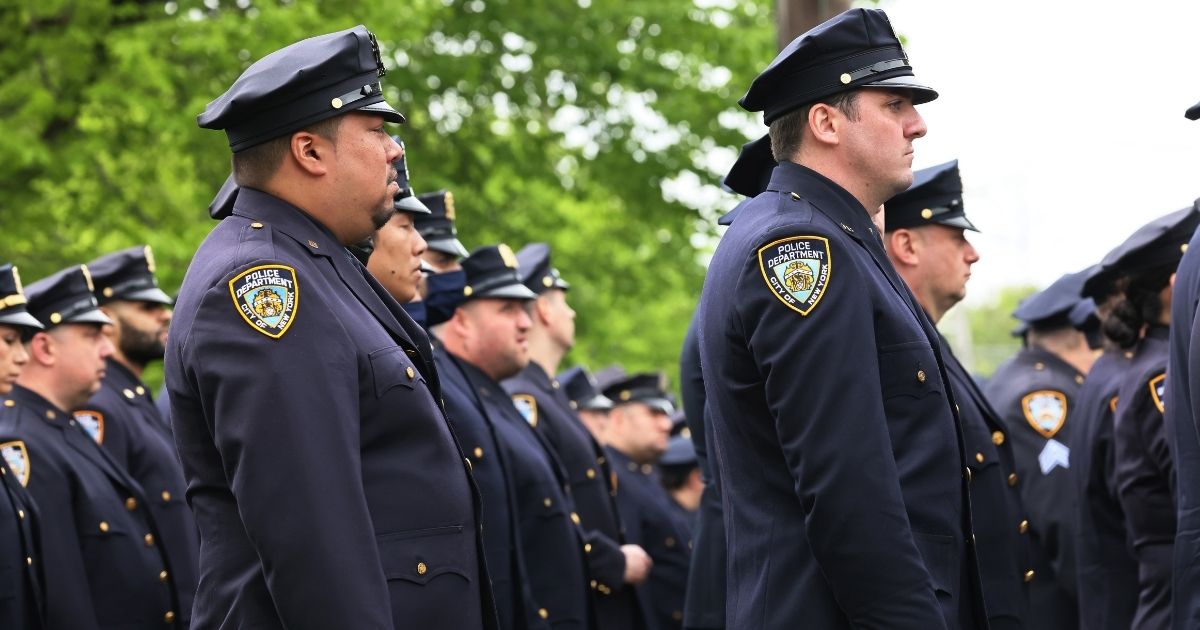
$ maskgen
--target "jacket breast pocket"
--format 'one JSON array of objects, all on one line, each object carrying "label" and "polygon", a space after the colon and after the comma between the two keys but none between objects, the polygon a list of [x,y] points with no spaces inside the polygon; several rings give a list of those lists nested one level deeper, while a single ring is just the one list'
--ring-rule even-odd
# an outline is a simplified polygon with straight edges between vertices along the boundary
[{"label": "jacket breast pocket", "polygon": [[424,383],[425,379],[401,346],[392,346],[373,351],[369,354],[369,358],[375,395],[378,399],[394,387],[402,387],[410,390],[415,388],[417,382]]},{"label": "jacket breast pocket", "polygon": [[916,399],[922,398],[930,394],[944,391],[938,362],[930,345],[922,341],[914,341],[882,347],[879,353],[879,366],[883,397],[887,399],[904,396]]},{"label": "jacket breast pocket", "polygon": [[473,566],[469,565],[476,540],[460,526],[439,527],[393,532],[377,535],[376,540],[386,579],[390,581],[400,580],[423,586],[443,576],[456,576],[470,583]]}]

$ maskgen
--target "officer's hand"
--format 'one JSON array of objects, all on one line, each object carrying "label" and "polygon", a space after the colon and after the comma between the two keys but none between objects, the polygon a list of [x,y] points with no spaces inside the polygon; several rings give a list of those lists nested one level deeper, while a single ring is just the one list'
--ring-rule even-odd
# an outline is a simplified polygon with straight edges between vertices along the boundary
[{"label": "officer's hand", "polygon": [[628,544],[620,546],[625,558],[625,570],[624,579],[625,583],[635,586],[642,584],[646,579],[653,563],[649,555],[639,545]]}]

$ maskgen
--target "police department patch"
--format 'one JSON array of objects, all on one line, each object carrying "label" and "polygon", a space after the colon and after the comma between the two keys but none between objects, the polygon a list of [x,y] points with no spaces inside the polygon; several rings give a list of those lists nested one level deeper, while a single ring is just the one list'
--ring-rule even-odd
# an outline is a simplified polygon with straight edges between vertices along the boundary
[{"label": "police department patch", "polygon": [[806,317],[822,298],[830,278],[831,270],[829,243],[827,238],[816,236],[796,236],[779,240],[764,246],[758,250],[758,259],[763,277],[773,294],[786,305]]},{"label": "police department patch", "polygon": [[103,413],[93,410],[79,410],[74,413],[74,417],[77,423],[99,444],[103,444],[105,433],[105,425]]},{"label": "police department patch", "polygon": [[1165,385],[1165,374],[1160,374],[1150,380],[1148,384],[1152,401],[1160,413],[1164,413]]},{"label": "police department patch", "polygon": [[0,457],[2,457],[8,469],[13,473],[23,486],[27,486],[31,472],[31,468],[26,447],[22,440],[0,443]]},{"label": "police department patch", "polygon": [[1022,410],[1027,421],[1033,429],[1047,439],[1052,438],[1062,427],[1067,416],[1067,401],[1065,395],[1061,392],[1053,390],[1039,390],[1022,397]]},{"label": "police department patch", "polygon": [[536,399],[532,396],[524,394],[517,394],[512,396],[514,405],[528,423],[536,428],[538,420]]},{"label": "police department patch", "polygon": [[298,283],[294,269],[288,266],[271,264],[254,267],[242,272],[229,281],[229,288],[236,308],[241,316],[252,328],[273,339],[281,338],[294,320],[298,306]]}]

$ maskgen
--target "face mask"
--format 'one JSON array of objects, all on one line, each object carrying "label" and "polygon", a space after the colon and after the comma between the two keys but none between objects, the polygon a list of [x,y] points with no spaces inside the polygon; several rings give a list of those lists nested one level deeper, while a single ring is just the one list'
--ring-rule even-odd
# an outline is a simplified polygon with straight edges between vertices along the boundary
[{"label": "face mask", "polygon": [[424,328],[426,326],[427,312],[426,303],[423,301],[415,301],[400,305],[416,323]]},{"label": "face mask", "polygon": [[433,326],[449,320],[453,316],[454,310],[464,301],[463,290],[466,285],[466,272],[461,270],[429,275],[426,280],[428,291],[424,301],[426,312],[426,321],[428,326]]}]

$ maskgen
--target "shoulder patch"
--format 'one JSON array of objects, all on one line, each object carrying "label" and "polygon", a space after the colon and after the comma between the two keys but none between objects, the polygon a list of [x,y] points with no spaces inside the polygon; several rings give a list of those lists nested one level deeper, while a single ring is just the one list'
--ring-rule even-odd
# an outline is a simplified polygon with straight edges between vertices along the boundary
[{"label": "shoulder patch", "polygon": [[79,410],[74,413],[74,417],[77,423],[99,444],[103,444],[105,435],[105,422],[103,414],[98,411],[92,410]]},{"label": "shoulder patch", "polygon": [[1033,429],[1047,439],[1053,438],[1062,427],[1067,416],[1067,401],[1064,393],[1054,390],[1039,390],[1022,397],[1022,410],[1027,421]]},{"label": "shoulder patch", "polygon": [[513,404],[530,425],[536,427],[538,422],[537,402],[533,396],[525,394],[516,394],[512,396]]},{"label": "shoulder patch", "polygon": [[784,304],[805,317],[814,309],[823,296],[830,279],[831,265],[828,239],[820,236],[796,236],[777,240],[758,249],[758,261],[763,278],[771,292]]},{"label": "shoulder patch", "polygon": [[26,447],[23,441],[18,440],[0,443],[0,457],[2,457],[7,467],[16,477],[20,482],[22,486],[27,486],[31,475],[31,467]]},{"label": "shoulder patch", "polygon": [[1165,385],[1165,373],[1156,376],[1149,381],[1148,385],[1150,393],[1151,399],[1160,413],[1164,413]]},{"label": "shoulder patch", "polygon": [[296,317],[298,305],[298,282],[294,268],[283,265],[272,264],[256,266],[241,272],[228,282],[234,305],[242,319],[255,330],[273,339],[279,339],[284,335]]}]

